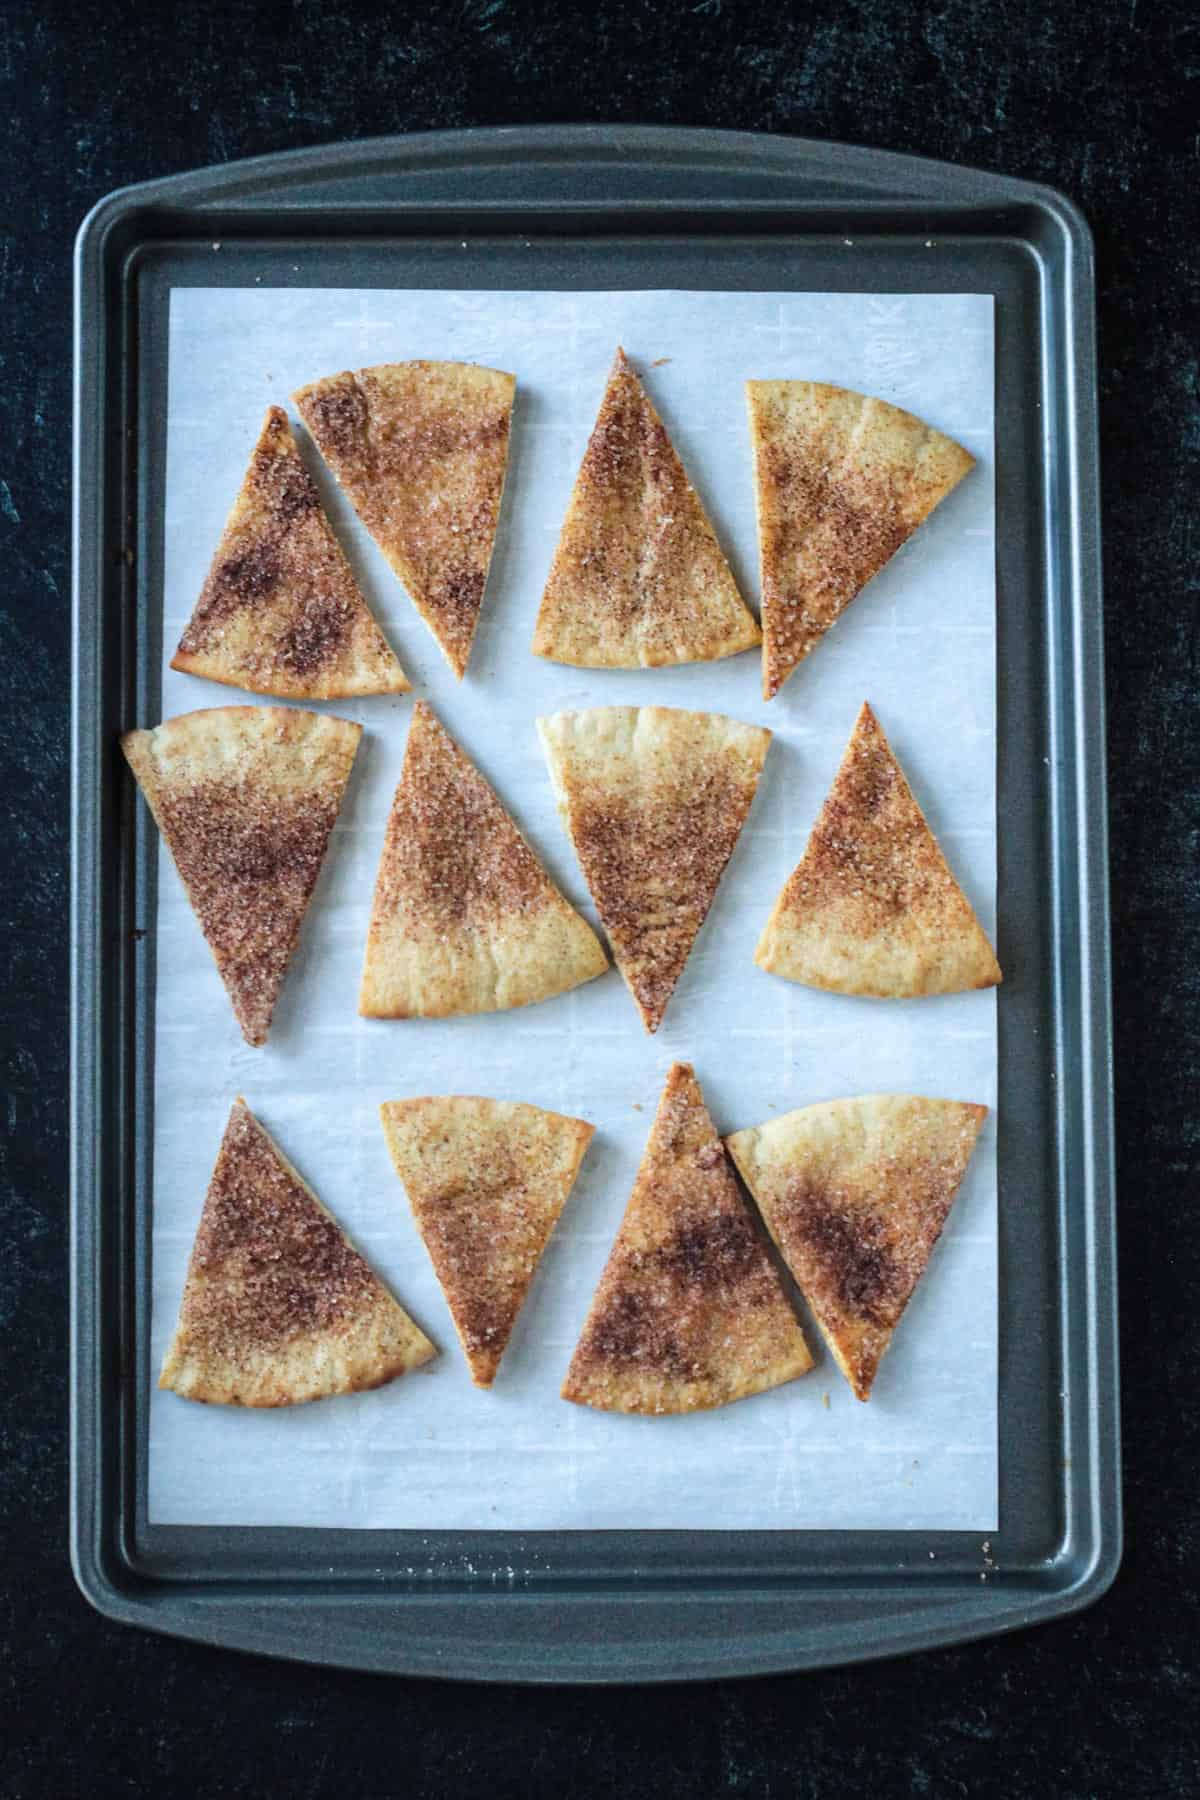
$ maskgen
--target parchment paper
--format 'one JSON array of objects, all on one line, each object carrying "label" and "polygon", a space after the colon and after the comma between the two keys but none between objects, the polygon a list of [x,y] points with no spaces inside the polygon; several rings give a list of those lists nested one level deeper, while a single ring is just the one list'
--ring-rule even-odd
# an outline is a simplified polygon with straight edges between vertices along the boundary
[{"label": "parchment paper", "polygon": [[[515,372],[519,385],[505,513],[469,676],[456,684],[408,598],[312,454],[322,492],[376,614],[415,685],[492,782],[569,898],[595,923],[590,897],[555,811],[533,724],[537,713],[609,703],[712,708],[776,732],[752,816],[657,1037],[647,1037],[617,971],[569,995],[526,1010],[453,1022],[368,1022],[356,1016],[357,982],[382,831],[402,759],[412,701],[375,699],[323,707],[366,724],[358,765],[266,1048],[248,1049],[165,850],[159,886],[152,1353],[155,1376],[176,1315],[187,1258],[230,1103],[240,1092],[443,1352],[431,1367],[378,1391],[267,1414],[200,1406],[156,1390],[151,1407],[149,1506],[152,1521],[434,1528],[690,1527],[993,1528],[997,1522],[996,1185],[993,1113],[931,1266],[905,1316],[868,1405],[857,1403],[810,1328],[819,1367],[797,1383],[707,1415],[660,1419],[610,1417],[561,1402],[558,1387],[625,1204],[669,1062],[693,1060],[719,1130],[729,1131],[824,1098],[885,1090],[996,1102],[995,996],[989,992],[894,1004],[826,995],[763,975],[750,960],[762,922],[803,847],[863,699],[872,701],[947,854],[989,932],[995,928],[993,306],[985,296],[188,289],[172,293],[162,715],[255,699],[166,668],[196,598],[268,403],[336,369],[417,356],[474,360]],[[587,672],[541,662],[528,651],[536,610],[572,482],[618,341],[641,369],[751,599],[758,597],[753,492],[742,383],[747,377],[804,376],[848,384],[907,406],[967,444],[981,464],[882,574],[769,707],[760,700],[758,655],[661,672]],[[443,1298],[387,1155],[376,1108],[384,1099],[438,1092],[484,1093],[587,1116],[599,1130],[490,1393],[473,1389]]]}]

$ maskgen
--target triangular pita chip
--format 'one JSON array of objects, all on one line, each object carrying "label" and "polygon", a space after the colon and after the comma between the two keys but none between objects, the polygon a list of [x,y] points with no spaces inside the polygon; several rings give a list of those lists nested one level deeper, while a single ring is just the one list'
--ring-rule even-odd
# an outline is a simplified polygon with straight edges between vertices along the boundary
[{"label": "triangular pita chip", "polygon": [[272,1014],[327,848],[363,728],[356,723],[303,711],[273,707],[235,706],[183,714],[152,729],[128,732],[120,742],[168,847],[229,994],[246,1042],[265,1044]]},{"label": "triangular pita chip", "polygon": [[177,670],[258,693],[305,700],[408,692],[410,685],[369,610],[321,506],[318,490],[301,458],[284,410],[271,406],[193,614],[170,665]]},{"label": "triangular pita chip", "polygon": [[772,733],[717,714],[653,707],[606,707],[539,718],[538,725],[560,809],[617,961],[649,1032],[657,1030],[749,812]]},{"label": "triangular pita chip", "polygon": [[541,605],[533,645],[535,654],[574,666],[636,668],[718,659],[755,647],[762,640],[757,624],[745,605],[705,510],[638,376],[619,348],[573,492]]},{"label": "triangular pita chip", "polygon": [[859,1400],[867,1401],[881,1359],[939,1237],[968,1164],[987,1109],[982,1105],[884,1094],[810,1106],[728,1137],[727,1145],[838,1364]]},{"label": "triangular pita chip", "polygon": [[709,1409],[768,1389],[806,1373],[813,1361],[766,1247],[742,1199],[690,1065],[677,1063],[671,1068],[627,1209],[597,1289],[562,1390],[565,1399],[604,1410],[659,1414]]},{"label": "triangular pita chip", "polygon": [[746,383],[755,471],[761,569],[764,697],[770,700],[846,607],[975,464],[965,449],[915,416],[885,402],[846,389],[808,381],[770,380]]},{"label": "triangular pita chip", "polygon": [[385,1287],[240,1098],[233,1105],[205,1202],[185,1282],[178,1324],[164,1360],[159,1385],[192,1400],[257,1407],[284,1406],[379,1386],[428,1361],[437,1351]]},{"label": "triangular pita chip", "polygon": [[378,1017],[434,1017],[504,1010],[552,997],[606,972],[608,961],[595,933],[557,890],[489,785],[424,702],[415,706],[402,773],[389,817],[375,891],[359,1003],[362,1015]]},{"label": "triangular pita chip", "polygon": [[447,1096],[384,1103],[380,1110],[388,1147],[447,1300],[476,1385],[490,1387],[544,1249],[573,1186],[594,1128],[584,1121],[524,1104],[477,1097]]},{"label": "triangular pita chip", "polygon": [[988,987],[1002,981],[999,965],[978,919],[951,872],[871,708],[864,703],[841,764],[801,860],[781,892],[756,948],[755,961],[770,973],[830,991],[888,998],[914,997]]},{"label": "triangular pita chip", "polygon": [[455,674],[461,679],[468,663],[494,547],[508,458],[515,379],[511,374],[458,362],[412,361],[341,373],[313,383],[295,393],[294,401],[326,462],[416,605]]}]

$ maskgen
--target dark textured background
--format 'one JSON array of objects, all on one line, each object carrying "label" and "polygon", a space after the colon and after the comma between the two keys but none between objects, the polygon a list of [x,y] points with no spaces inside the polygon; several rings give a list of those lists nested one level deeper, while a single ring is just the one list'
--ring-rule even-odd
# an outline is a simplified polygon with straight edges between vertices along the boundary
[{"label": "dark textured background", "polygon": [[[1165,1796],[1200,1788],[1198,1446],[1200,1419],[1197,1012],[1200,1008],[1200,727],[1197,720],[1198,410],[1196,194],[1200,185],[1200,13],[1190,1],[945,0],[934,6],[722,1],[592,4],[577,22],[566,7],[473,0],[371,11],[350,4],[149,6],[3,2],[0,6],[0,119],[8,193],[0,260],[3,329],[0,443],[0,709],[3,929],[10,995],[0,1030],[6,1123],[0,1150],[0,1297],[7,1401],[0,1447],[4,1518],[0,1650],[0,1792],[18,1796],[138,1794],[504,1796],[602,1794]],[[704,124],[807,134],[948,158],[1062,185],[1090,215],[1098,250],[1111,766],[1128,1549],[1115,1590],[1081,1618],[1008,1639],[868,1669],[706,1688],[604,1693],[460,1689],[262,1663],[109,1627],[77,1597],[66,1563],[65,1303],[66,1190],[65,1033],[70,247],[81,214],[112,186],[247,154],[407,129],[560,120]]]}]

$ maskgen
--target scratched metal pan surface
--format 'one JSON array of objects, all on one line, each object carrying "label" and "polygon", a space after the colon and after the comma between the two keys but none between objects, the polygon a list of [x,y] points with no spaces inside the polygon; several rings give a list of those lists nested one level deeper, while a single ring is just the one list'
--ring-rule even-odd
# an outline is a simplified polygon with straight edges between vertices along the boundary
[{"label": "scratched metal pan surface", "polygon": [[[163,180],[109,195],[82,225],[77,250],[74,571],[73,1182],[72,1559],[82,1591],[106,1615],[164,1632],[263,1653],[396,1673],[554,1683],[680,1680],[849,1662],[996,1633],[1079,1609],[1105,1591],[1120,1561],[1120,1516],[1101,616],[1091,240],[1078,211],[1053,190],[947,165],[816,142],[703,131],[554,127],[417,136],[294,153]],[[168,294],[174,284],[642,288],[991,292],[997,325],[999,952],[1020,940],[1021,977],[1000,989],[1000,1525],[982,1583],[978,1533],[778,1532],[431,1533],[151,1526],[146,1516],[154,966],[133,932],[153,904],[152,835],[115,751],[119,731],[158,715]]]}]

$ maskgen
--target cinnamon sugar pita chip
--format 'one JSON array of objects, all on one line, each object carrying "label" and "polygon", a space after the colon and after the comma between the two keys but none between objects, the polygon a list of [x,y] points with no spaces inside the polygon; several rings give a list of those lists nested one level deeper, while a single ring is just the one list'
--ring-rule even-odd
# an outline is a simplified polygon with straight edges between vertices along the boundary
[{"label": "cinnamon sugar pita chip", "polygon": [[988,1109],[979,1105],[899,1095],[878,1095],[813,1105],[728,1137],[726,1144],[845,1377],[859,1400],[867,1401],[881,1361],[946,1222]]},{"label": "cinnamon sugar pita chip", "polygon": [[304,711],[268,706],[234,706],[182,714],[151,729],[126,733],[120,743],[165,840],[227,990],[246,1042],[258,1046],[266,1042],[271,1018],[332,833],[363,728],[356,723]]},{"label": "cinnamon sugar pita chip", "polygon": [[749,814],[772,733],[717,714],[656,707],[603,707],[539,718],[538,726],[559,806],[618,963],[649,1032],[657,1030]]},{"label": "cinnamon sugar pita chip", "polygon": [[975,464],[973,457],[958,444],[917,417],[883,401],[846,389],[811,381],[767,380],[746,383],[755,473],[761,568],[764,698],[770,700],[855,597]]},{"label": "cinnamon sugar pita chip", "polygon": [[309,384],[294,395],[295,403],[320,452],[417,607],[455,674],[461,679],[468,665],[494,547],[509,453],[510,426],[516,384],[513,375],[467,363],[418,360],[344,372]]},{"label": "cinnamon sugar pita chip", "polygon": [[586,1122],[526,1104],[471,1096],[441,1096],[386,1102],[380,1110],[388,1148],[449,1305],[476,1385],[491,1386],[544,1250],[573,1187],[594,1128]]},{"label": "cinnamon sugar pita chip", "polygon": [[743,601],[701,501],[643,385],[619,348],[571,498],[542,601],[533,644],[534,654],[574,666],[622,668],[656,667],[725,657],[759,645],[761,632]]},{"label": "cinnamon sugar pita chip", "polygon": [[308,700],[408,692],[410,684],[369,610],[323,510],[317,488],[301,458],[284,410],[271,406],[194,611],[171,663],[173,669],[261,694]]},{"label": "cinnamon sugar pita chip", "polygon": [[950,870],[871,708],[864,702],[842,762],[800,862],[781,891],[755,951],[755,961],[768,972],[829,991],[889,998],[917,997],[993,986],[1003,979],[995,955],[970,904]]},{"label": "cinnamon sugar pita chip", "polygon": [[205,1202],[185,1282],[178,1323],[164,1360],[159,1385],[193,1401],[275,1408],[376,1387],[428,1361],[437,1351],[387,1289],[240,1098],[233,1105]]},{"label": "cinnamon sugar pita chip", "polygon": [[414,709],[403,768],[387,826],[374,897],[359,1002],[360,1014],[377,1018],[437,1017],[504,1010],[549,998],[606,972],[609,963],[595,933],[558,891],[487,782],[422,701]]},{"label": "cinnamon sugar pita chip", "polygon": [[790,1381],[811,1368],[811,1357],[766,1248],[746,1209],[690,1064],[675,1063],[670,1070],[628,1206],[598,1287],[562,1390],[563,1398],[600,1409],[634,1413],[683,1413],[719,1406]]}]

